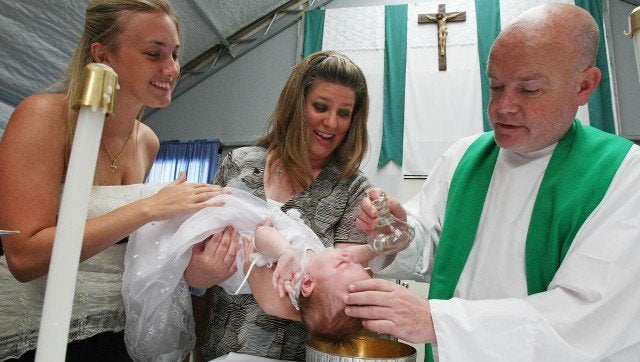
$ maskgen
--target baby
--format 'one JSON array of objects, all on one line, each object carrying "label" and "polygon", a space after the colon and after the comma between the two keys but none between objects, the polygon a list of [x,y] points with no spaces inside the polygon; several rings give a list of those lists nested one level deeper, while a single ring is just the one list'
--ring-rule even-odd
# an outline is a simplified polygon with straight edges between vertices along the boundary
[{"label": "baby", "polygon": [[[364,266],[377,255],[369,246],[360,244],[342,248],[324,247],[316,237],[301,243],[288,241],[269,221],[257,228],[254,234],[254,244],[257,251],[277,260],[273,276],[273,286],[281,297],[288,294],[294,307],[298,310],[302,321],[313,336],[327,341],[338,342],[346,340],[362,328],[360,319],[349,317],[344,314],[345,305],[341,299],[347,292],[347,288],[352,282],[371,278]],[[279,302],[277,298],[271,298],[271,302]]]},{"label": "baby", "polygon": [[[253,293],[261,307],[268,313],[274,304],[289,310],[285,315],[270,313],[280,317],[304,321],[312,332],[326,338],[341,339],[360,327],[359,321],[347,318],[343,313],[344,305],[340,299],[350,282],[370,277],[363,267],[353,261],[365,263],[376,255],[365,244],[343,249],[325,248],[315,233],[303,223],[297,210],[289,210],[286,215],[280,209],[269,206],[265,201],[240,190],[228,188],[229,194],[216,196],[224,205],[206,208],[188,216],[150,223],[140,228],[130,236],[125,257],[122,289],[126,315],[125,336],[128,351],[136,360],[138,356],[152,356],[156,359],[178,360],[192,349],[195,342],[195,328],[188,285],[182,276],[191,255],[191,247],[230,225],[246,240],[259,231],[258,243],[264,254],[252,253],[249,242],[236,256],[238,271],[219,285],[230,294]],[[256,282],[255,291],[246,284],[243,270],[245,255],[258,266],[277,263],[275,277],[277,289]],[[352,327],[331,324],[335,321],[350,321]],[[161,186],[149,185],[147,192],[152,193]],[[264,303],[259,299],[258,294],[268,296]],[[290,295],[292,302],[284,297],[285,291]],[[299,285],[300,299],[294,288]],[[274,232],[281,235],[261,235]],[[300,310],[295,310],[299,298]],[[296,255],[290,247],[300,251]],[[304,276],[295,275],[304,270]],[[265,224],[265,219],[274,225]],[[321,299],[317,304],[313,299]],[[272,251],[269,244],[275,245]]]}]

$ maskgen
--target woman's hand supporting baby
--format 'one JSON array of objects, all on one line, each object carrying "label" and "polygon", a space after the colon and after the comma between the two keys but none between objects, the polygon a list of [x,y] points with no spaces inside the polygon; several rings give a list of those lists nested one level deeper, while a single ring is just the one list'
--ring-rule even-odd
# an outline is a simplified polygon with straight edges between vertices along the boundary
[{"label": "woman's hand supporting baby", "polygon": [[192,249],[192,255],[184,274],[185,279],[191,287],[199,289],[206,289],[212,286],[220,283],[227,279],[236,272],[237,268],[235,260],[239,247],[239,235],[230,225],[221,232],[213,235],[204,241],[194,245]]}]

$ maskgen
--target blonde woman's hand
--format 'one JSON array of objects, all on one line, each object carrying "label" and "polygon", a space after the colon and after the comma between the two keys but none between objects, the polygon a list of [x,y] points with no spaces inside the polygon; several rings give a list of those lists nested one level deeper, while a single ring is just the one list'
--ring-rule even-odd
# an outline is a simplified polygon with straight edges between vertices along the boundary
[{"label": "blonde woman's hand", "polygon": [[217,200],[214,197],[225,194],[230,194],[230,191],[220,186],[211,184],[186,182],[186,175],[183,171],[178,178],[173,182],[164,187],[152,196],[142,200],[145,209],[151,216],[151,220],[164,220],[184,215],[198,211],[206,207],[213,206],[223,206],[225,201]]}]

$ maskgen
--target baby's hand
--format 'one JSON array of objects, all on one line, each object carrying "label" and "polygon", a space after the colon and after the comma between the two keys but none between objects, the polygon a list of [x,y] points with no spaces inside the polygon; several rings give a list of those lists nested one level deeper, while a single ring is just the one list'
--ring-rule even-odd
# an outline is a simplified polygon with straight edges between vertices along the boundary
[{"label": "baby's hand", "polygon": [[243,271],[245,275],[246,275],[252,263],[251,257],[253,253],[257,252],[256,251],[253,240],[245,236],[241,236],[241,242],[243,250],[244,256]]},{"label": "baby's hand", "polygon": [[285,251],[278,259],[272,280],[274,288],[278,290],[280,298],[285,296],[285,292],[291,295],[295,294],[293,286],[296,280],[300,278],[300,272],[301,268],[297,258],[295,250],[291,249],[286,249]]}]

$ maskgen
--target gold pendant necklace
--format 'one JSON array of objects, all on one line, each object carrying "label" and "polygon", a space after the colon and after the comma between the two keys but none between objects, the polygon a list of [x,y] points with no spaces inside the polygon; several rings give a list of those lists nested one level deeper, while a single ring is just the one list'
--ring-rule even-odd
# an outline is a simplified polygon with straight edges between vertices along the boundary
[{"label": "gold pendant necklace", "polygon": [[118,153],[115,158],[113,156],[105,142],[102,139],[101,141],[111,161],[110,165],[109,166],[115,174],[117,167],[116,163],[122,154],[131,138],[131,136],[135,127],[135,124],[131,131],[127,140],[121,149]]}]

